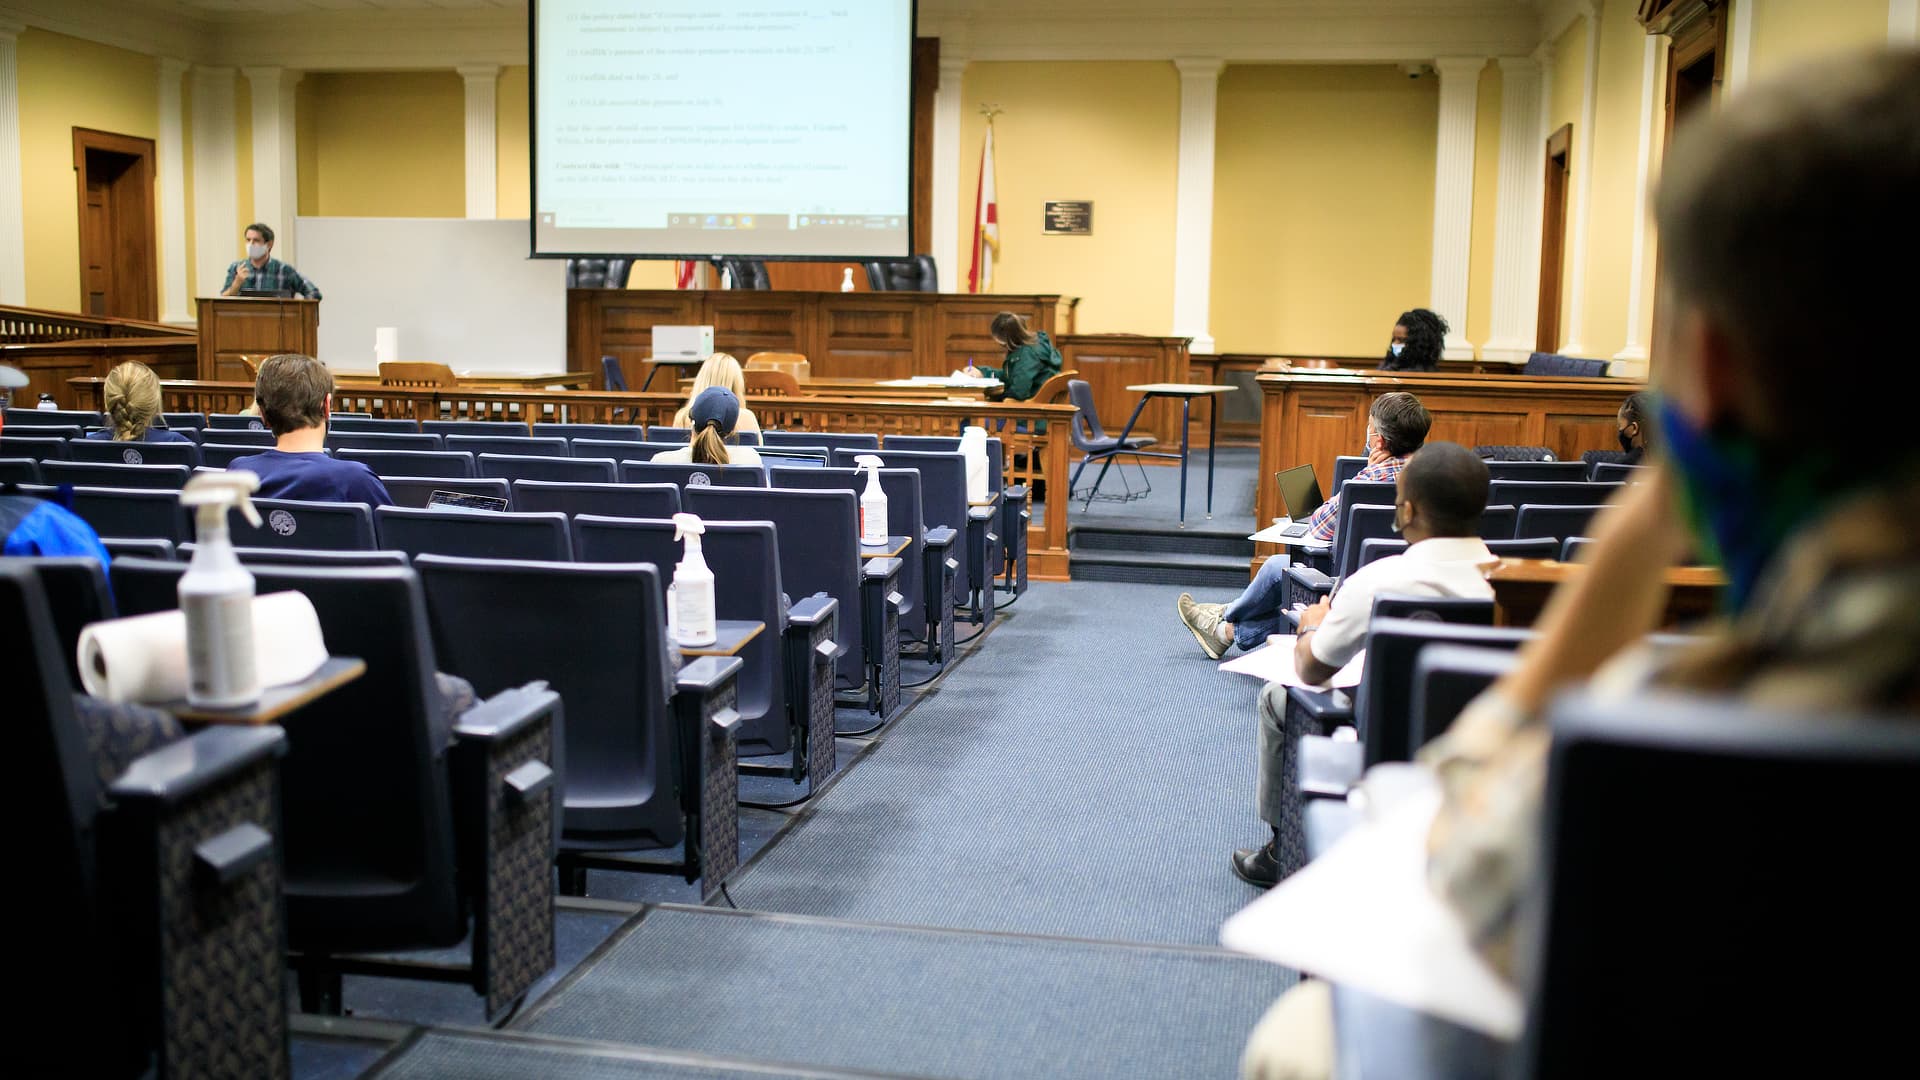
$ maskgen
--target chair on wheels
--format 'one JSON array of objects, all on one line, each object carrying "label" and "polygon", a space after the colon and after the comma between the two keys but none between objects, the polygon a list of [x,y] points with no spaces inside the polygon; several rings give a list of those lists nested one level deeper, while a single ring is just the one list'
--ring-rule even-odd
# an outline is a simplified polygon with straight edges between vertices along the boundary
[{"label": "chair on wheels", "polygon": [[935,293],[939,292],[936,265],[933,256],[926,254],[915,254],[905,259],[868,261],[863,264],[870,288],[875,291],[914,291]]},{"label": "chair on wheels", "polygon": [[[1068,397],[1077,410],[1070,429],[1073,446],[1083,455],[1075,467],[1069,483],[1069,497],[1075,496],[1079,476],[1091,462],[1101,461],[1101,472],[1092,489],[1086,492],[1086,510],[1097,495],[1100,482],[1114,459],[1123,454],[1132,455],[1142,476],[1144,488],[1138,495],[1127,486],[1123,495],[1112,497],[1118,501],[1129,501],[1145,497],[1152,489],[1144,467],[1139,464],[1142,449],[1157,444],[1157,437],[1142,435],[1129,435],[1124,442],[1117,436],[1107,434],[1099,419],[1090,384],[1078,378],[1068,381]],[[1123,487],[1126,483],[1123,470],[1122,475]]]}]

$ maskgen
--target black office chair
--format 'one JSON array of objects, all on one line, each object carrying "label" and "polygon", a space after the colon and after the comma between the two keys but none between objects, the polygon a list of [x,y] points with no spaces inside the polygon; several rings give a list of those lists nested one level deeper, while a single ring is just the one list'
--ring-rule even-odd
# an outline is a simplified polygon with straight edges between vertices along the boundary
[{"label": "black office chair", "polygon": [[1554,353],[1533,352],[1522,369],[1520,374],[1555,377],[1578,377],[1593,378],[1606,376],[1609,363],[1604,360],[1571,357]]},{"label": "black office chair", "polygon": [[368,451],[435,451],[470,448],[446,446],[441,435],[412,431],[375,431],[331,430],[325,437],[325,447],[337,453],[345,450]]},{"label": "black office chair", "polygon": [[[8,656],[18,802],[33,827],[18,830],[11,855],[31,876],[31,887],[18,890],[12,962],[36,984],[12,1007],[18,1032],[60,1059],[61,1071],[87,1076],[290,1076],[280,880],[277,762],[287,745],[280,727],[216,726],[173,742],[165,717],[77,697],[68,682],[49,604],[30,559],[0,559],[0,655]],[[90,752],[89,732],[118,734]]]},{"label": "black office chair", "polygon": [[627,287],[633,260],[621,258],[578,258],[567,260],[566,275],[566,288],[586,288],[623,289]]},{"label": "black office chair", "polygon": [[771,288],[764,260],[726,257],[710,260],[717,274],[731,273],[731,288],[738,290],[766,290]]},{"label": "black office chair", "polygon": [[497,513],[485,511],[444,511],[385,506],[375,509],[376,530],[380,549],[403,551],[413,558],[428,553],[470,558],[512,559],[566,562],[572,557],[566,515],[555,513]]},{"label": "black office chair", "polygon": [[182,432],[189,429],[197,431],[207,426],[206,414],[199,412],[162,412],[161,418],[166,428],[173,431]]},{"label": "black office chair", "polygon": [[22,435],[14,432],[11,425],[0,434],[0,457],[12,459],[28,459],[43,463],[50,461],[61,461],[70,459],[69,439],[63,436]]},{"label": "black office chair", "polygon": [[935,293],[939,292],[936,266],[933,257],[927,254],[917,254],[901,260],[871,260],[863,264],[871,289],[875,291],[914,291]]},{"label": "black office chair", "polygon": [[561,436],[529,436],[523,432],[513,435],[446,435],[444,449],[452,451],[464,450],[479,455],[486,454],[554,457],[572,457],[569,441]]},{"label": "black office chair", "polygon": [[1611,483],[1635,483],[1643,481],[1651,475],[1650,466],[1603,462],[1597,462],[1592,465],[1589,479],[1594,482]]},{"label": "black office chair", "polygon": [[[650,564],[588,564],[422,557],[415,561],[424,585],[438,654],[449,670],[471,680],[480,693],[529,677],[551,681],[567,703],[559,864],[563,892],[583,896],[587,868],[672,872],[702,882],[703,896],[715,896],[738,857],[735,683],[742,662],[737,658],[702,657],[674,673],[667,647],[659,571]],[[639,858],[624,852],[670,848],[685,841],[685,854],[677,860]],[[582,619],[581,611],[618,611],[619,619]]]}]

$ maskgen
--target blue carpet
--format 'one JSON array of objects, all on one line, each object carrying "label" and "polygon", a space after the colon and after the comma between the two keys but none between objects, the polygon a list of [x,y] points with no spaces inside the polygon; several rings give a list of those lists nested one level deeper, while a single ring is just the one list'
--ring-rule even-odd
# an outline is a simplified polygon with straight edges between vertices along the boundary
[{"label": "blue carpet", "polygon": [[[1254,501],[1258,479],[1258,450],[1252,447],[1224,447],[1219,450],[1215,467],[1212,521],[1206,520],[1206,450],[1195,450],[1188,467],[1186,525],[1254,531]],[[1096,500],[1086,510],[1084,496],[1100,470],[1097,463],[1084,470],[1079,481],[1082,498],[1073,502],[1068,523],[1072,525],[1123,525],[1176,527],[1179,521],[1179,472],[1177,464],[1147,464],[1145,470],[1151,491],[1143,498],[1127,502]],[[1118,458],[1099,489],[1105,496],[1124,492],[1121,475],[1136,493],[1146,490],[1141,473],[1130,458]],[[1034,525],[1042,524],[1051,505],[1034,507]]]},{"label": "blue carpet", "polygon": [[699,909],[652,910],[579,975],[515,1027],[550,1036],[617,1041],[690,1052],[752,1056],[755,1060],[916,1076],[1001,1078],[1232,1077],[1248,1030],[1293,977],[1274,965],[1212,949],[1144,946],[846,923]]},{"label": "blue carpet", "polygon": [[1144,942],[1214,945],[1221,922],[1257,895],[1229,871],[1230,852],[1266,838],[1254,813],[1256,681],[1217,672],[1173,614],[1177,588],[1079,582],[1035,584],[985,640],[980,654],[958,668],[813,807],[801,824],[736,881],[731,894],[742,908],[867,921]]},{"label": "blue carpet", "polygon": [[790,1068],[745,1061],[726,1061],[643,1048],[574,1044],[506,1035],[435,1031],[426,1034],[395,1056],[377,1075],[385,1080],[544,1080],[559,1077],[575,1080],[742,1080],[781,1078],[816,1080],[873,1075]]}]

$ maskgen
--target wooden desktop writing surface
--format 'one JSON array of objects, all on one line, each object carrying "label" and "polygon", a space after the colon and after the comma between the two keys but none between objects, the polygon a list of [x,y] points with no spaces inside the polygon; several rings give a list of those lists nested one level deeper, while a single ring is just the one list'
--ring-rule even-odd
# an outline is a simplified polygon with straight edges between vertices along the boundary
[{"label": "wooden desktop writing surface", "polygon": [[316,356],[319,300],[215,296],[198,298],[198,378],[203,381],[252,381],[253,377],[242,356],[262,357],[288,352]]},{"label": "wooden desktop writing surface", "polygon": [[[1544,560],[1502,560],[1487,575],[1495,593],[1495,619],[1496,625],[1526,627],[1533,626],[1556,587],[1585,572],[1584,564]],[[1665,630],[1710,617],[1717,611],[1719,597],[1727,582],[1722,571],[1711,566],[1672,567],[1663,572],[1670,591],[1660,625]]]}]

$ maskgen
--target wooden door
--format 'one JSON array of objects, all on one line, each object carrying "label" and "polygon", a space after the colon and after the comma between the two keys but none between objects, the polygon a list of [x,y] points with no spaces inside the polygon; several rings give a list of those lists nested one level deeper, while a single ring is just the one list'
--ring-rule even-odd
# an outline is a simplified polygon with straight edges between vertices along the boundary
[{"label": "wooden door", "polygon": [[1545,192],[1542,225],[1542,246],[1536,351],[1556,353],[1559,343],[1563,262],[1568,193],[1571,124],[1554,132],[1547,141],[1545,173]]},{"label": "wooden door", "polygon": [[157,254],[154,201],[154,143],[150,140],[75,127],[72,134],[79,209],[79,252],[81,307],[86,314],[152,320],[158,316]]}]

